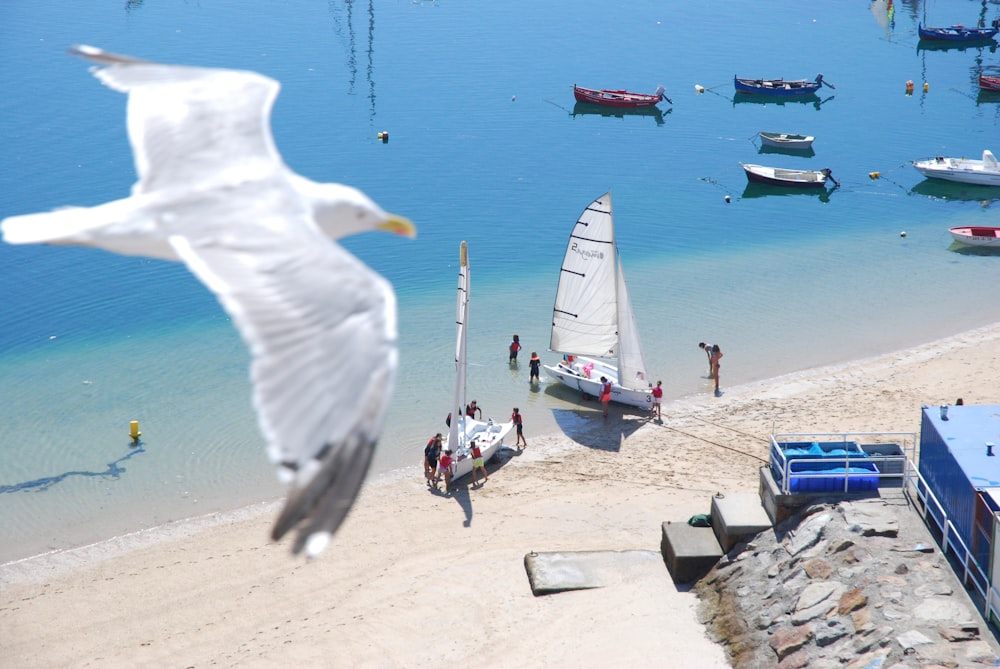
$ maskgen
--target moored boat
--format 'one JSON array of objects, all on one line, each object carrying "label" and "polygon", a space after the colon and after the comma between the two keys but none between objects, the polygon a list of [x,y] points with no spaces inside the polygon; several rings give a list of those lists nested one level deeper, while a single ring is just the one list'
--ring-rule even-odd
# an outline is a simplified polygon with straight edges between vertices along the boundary
[{"label": "moored boat", "polygon": [[1000,227],[982,226],[961,226],[948,229],[955,241],[965,244],[975,246],[995,247],[1000,248]]},{"label": "moored boat", "polygon": [[749,182],[780,186],[786,186],[800,188],[825,188],[827,180],[831,181],[836,185],[840,185],[832,176],[831,171],[827,168],[820,170],[799,170],[740,163],[745,171]]},{"label": "moored boat", "polygon": [[775,79],[756,79],[742,78],[734,76],[734,85],[737,92],[755,94],[777,96],[796,96],[815,95],[823,84],[831,88],[836,87],[824,81],[822,74],[818,74],[815,79],[811,81],[804,79],[793,80]]},{"label": "moored boat", "polygon": [[992,75],[980,74],[978,78],[978,85],[981,90],[986,91],[995,91],[1000,92],[1000,75]]},{"label": "moored boat", "polygon": [[798,134],[770,132],[762,131],[758,133],[763,145],[778,148],[797,150],[810,149],[815,138],[813,136],[809,136]]},{"label": "moored boat", "polygon": [[673,103],[665,94],[664,86],[659,86],[653,94],[637,93],[624,90],[598,89],[585,88],[574,84],[574,96],[577,101],[611,107],[632,108],[638,108],[654,106],[662,100]]},{"label": "moored boat", "polygon": [[918,32],[920,40],[962,42],[983,42],[992,40],[999,30],[998,21],[994,20],[993,24],[990,28],[982,27],[968,27],[961,25],[956,25],[945,27],[925,27],[918,23]]},{"label": "moored boat", "polygon": [[953,158],[938,156],[930,159],[913,162],[914,168],[926,177],[962,183],[990,186],[1000,186],[1000,164],[990,150],[984,150],[981,160],[961,158]]}]

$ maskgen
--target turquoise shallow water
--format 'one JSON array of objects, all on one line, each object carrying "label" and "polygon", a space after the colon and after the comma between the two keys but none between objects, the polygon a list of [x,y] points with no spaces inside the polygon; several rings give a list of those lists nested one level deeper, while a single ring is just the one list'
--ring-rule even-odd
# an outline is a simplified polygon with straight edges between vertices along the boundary
[{"label": "turquoise shallow water", "polygon": [[[254,2],[67,4],[8,3],[0,12],[0,55],[7,64],[0,216],[102,202],[126,195],[134,178],[124,125],[124,97],[101,87],[64,48],[77,41],[156,60],[259,70],[283,82],[274,113],[275,139],[289,165],[310,178],[357,184],[387,208],[411,217],[420,229],[414,242],[368,234],[345,245],[394,282],[400,302],[401,365],[398,385],[374,473],[417,464],[425,437],[439,430],[451,395],[455,266],[459,241],[469,240],[473,272],[469,388],[490,416],[505,418],[516,404],[525,415],[527,435],[554,430],[578,398],[557,388],[529,391],[526,368],[508,369],[505,348],[513,331],[546,361],[549,317],[565,239],[582,207],[610,188],[614,195],[618,237],[650,367],[675,399],[707,391],[700,340],[718,341],[724,348],[724,386],[888,351],[998,320],[1000,305],[978,287],[996,285],[1000,257],[964,252],[951,244],[946,228],[965,223],[996,224],[996,190],[936,184],[922,179],[907,162],[935,154],[977,156],[1000,136],[1000,101],[976,94],[975,72],[1000,60],[991,49],[929,50],[918,48],[916,22],[972,23],[982,6],[973,2],[896,3],[895,24],[885,28],[865,3],[794,7],[775,1],[667,6],[647,1],[620,6],[590,0],[567,7],[520,2],[301,2]],[[0,561],[70,546],[160,523],[280,495],[250,408],[246,352],[214,298],[180,266],[89,250],[0,246],[0,472]],[[831,169],[843,186],[826,196],[749,192],[738,161]],[[661,82],[674,102],[657,115],[598,115],[573,104],[572,84],[651,91]],[[759,104],[734,98],[731,76],[812,77],[820,71],[834,86],[813,103]],[[762,154],[752,138],[759,129],[815,134],[813,157]],[[128,449],[128,421],[141,420],[145,448]],[[906,80],[917,82],[915,95],[905,95]]]}]

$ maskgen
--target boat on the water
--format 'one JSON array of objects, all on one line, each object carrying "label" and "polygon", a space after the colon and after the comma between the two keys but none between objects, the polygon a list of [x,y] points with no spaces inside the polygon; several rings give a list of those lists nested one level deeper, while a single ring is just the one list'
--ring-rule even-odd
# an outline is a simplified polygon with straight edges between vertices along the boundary
[{"label": "boat on the water", "polygon": [[815,137],[800,134],[759,131],[759,136],[763,145],[775,148],[779,148],[791,150],[805,150],[811,147]]},{"label": "boat on the water", "polygon": [[562,383],[587,395],[599,397],[601,388],[601,376],[612,382],[611,401],[648,410],[652,408],[652,385],[647,378],[644,356],[615,238],[611,194],[607,193],[594,201],[582,212],[571,233],[563,261],[553,311],[550,350],[565,354],[560,364],[544,366],[548,374]]},{"label": "boat on the water", "polygon": [[638,108],[654,106],[663,99],[672,105],[671,101],[665,94],[665,89],[661,84],[653,94],[630,92],[625,90],[595,89],[584,88],[574,84],[573,86],[575,99],[580,102],[612,107],[631,108]]},{"label": "boat on the water", "polygon": [[815,95],[823,84],[831,88],[836,87],[824,81],[822,74],[818,74],[815,79],[811,81],[804,79],[793,80],[775,79],[754,79],[734,77],[734,85],[737,93],[745,93],[776,96],[800,96]]},{"label": "boat on the water", "polygon": [[1000,164],[990,150],[984,150],[981,160],[961,158],[953,158],[938,156],[931,159],[917,161],[913,161],[914,168],[926,177],[931,178],[963,183],[991,186],[1000,186]]},{"label": "boat on the water", "polygon": [[840,185],[832,176],[831,171],[827,168],[820,170],[799,170],[740,163],[746,174],[748,182],[780,186],[786,186],[800,188],[825,188],[828,179],[836,185]]},{"label": "boat on the water", "polygon": [[978,85],[981,91],[991,91],[1000,92],[1000,75],[994,75],[980,74],[978,78]]},{"label": "boat on the water", "polygon": [[991,247],[1000,248],[1000,227],[982,226],[964,226],[950,228],[949,232],[956,241],[966,245]]},{"label": "boat on the water", "polygon": [[467,369],[466,344],[469,320],[470,272],[467,243],[463,241],[460,246],[460,258],[458,286],[456,324],[457,330],[455,359],[456,369],[456,379],[449,432],[441,450],[451,450],[453,459],[453,482],[472,471],[471,445],[474,440],[481,450],[484,461],[488,461],[496,455],[505,438],[513,428],[513,422],[496,423],[491,419],[484,421],[465,415],[466,401],[466,373]]},{"label": "boat on the water", "polygon": [[961,25],[954,25],[946,27],[928,27],[918,24],[918,32],[920,40],[960,42],[983,42],[992,40],[1000,28],[1000,22],[994,20],[992,27],[969,27]]}]

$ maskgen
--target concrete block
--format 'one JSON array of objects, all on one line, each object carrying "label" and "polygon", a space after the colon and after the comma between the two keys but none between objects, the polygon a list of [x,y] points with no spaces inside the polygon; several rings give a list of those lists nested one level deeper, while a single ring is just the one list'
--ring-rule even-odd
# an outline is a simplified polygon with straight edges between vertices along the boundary
[{"label": "concrete block", "polygon": [[727,552],[735,545],[746,538],[757,534],[771,527],[771,520],[764,508],[759,494],[747,493],[720,493],[712,497],[711,510],[712,526],[718,541],[723,551]]},{"label": "concrete block", "polygon": [[666,522],[662,523],[661,552],[669,572],[676,583],[689,583],[702,577],[716,564],[724,553],[711,527],[695,527],[683,522]]}]

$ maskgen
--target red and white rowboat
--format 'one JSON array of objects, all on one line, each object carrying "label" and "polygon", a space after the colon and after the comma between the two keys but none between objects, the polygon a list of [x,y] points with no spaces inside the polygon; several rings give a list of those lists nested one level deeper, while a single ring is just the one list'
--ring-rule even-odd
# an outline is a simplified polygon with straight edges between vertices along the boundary
[{"label": "red and white rowboat", "polygon": [[996,247],[1000,248],[1000,227],[980,226],[965,226],[950,228],[949,232],[956,241],[964,244],[976,246]]},{"label": "red and white rowboat", "polygon": [[577,101],[613,107],[630,108],[637,108],[654,106],[662,99],[672,104],[671,100],[664,95],[665,90],[664,86],[659,86],[654,94],[635,93],[623,90],[613,90],[605,89],[599,90],[580,87],[574,84],[574,96]]}]

